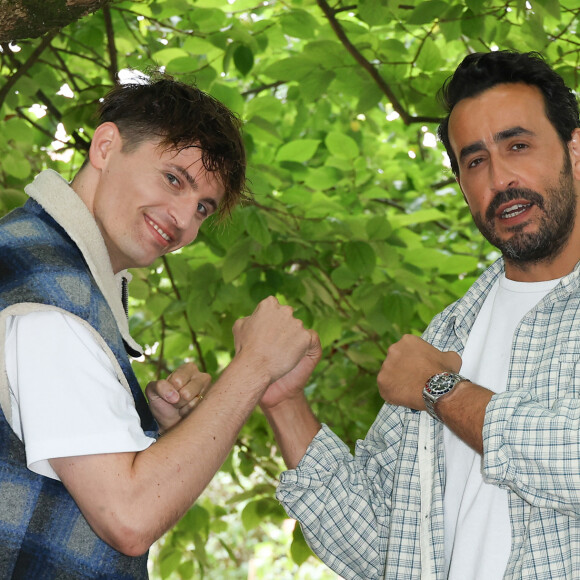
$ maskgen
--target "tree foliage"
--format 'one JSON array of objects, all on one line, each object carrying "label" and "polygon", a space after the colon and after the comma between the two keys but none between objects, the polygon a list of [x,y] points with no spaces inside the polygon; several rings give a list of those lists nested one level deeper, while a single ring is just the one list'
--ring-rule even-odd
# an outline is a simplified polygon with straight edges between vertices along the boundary
[{"label": "tree foliage", "polygon": [[[434,143],[434,131],[442,114],[434,95],[467,52],[510,48],[541,51],[571,87],[577,87],[580,47],[579,6],[575,0],[335,0],[196,0],[124,0],[34,40],[1,44],[0,119],[0,211],[6,212],[23,201],[22,187],[40,170],[50,166],[70,178],[82,163],[94,125],[93,108],[121,70],[159,68],[216,96],[244,118],[253,202],[235,211],[228,225],[209,224],[192,247],[167,257],[148,270],[133,272],[131,325],[134,337],[148,348],[148,360],[134,364],[142,383],[166,374],[188,359],[216,377],[233,355],[232,326],[236,318],[250,314],[258,301],[271,293],[295,307],[297,316],[320,333],[325,355],[306,390],[318,416],[350,444],[365,433],[381,405],[375,378],[389,346],[405,332],[420,333],[436,312],[461,295],[495,254],[473,229],[469,213],[445,163],[442,148]],[[272,497],[280,465],[265,419],[258,411],[249,420],[223,470],[231,480],[232,497],[225,506],[208,493],[165,540],[156,562],[164,577],[201,577],[215,565],[206,547],[217,537],[229,560],[232,579],[244,555],[224,529],[228,513],[239,512],[248,538],[265,522],[280,523],[285,515]],[[298,564],[308,554],[298,531],[290,554]]]}]

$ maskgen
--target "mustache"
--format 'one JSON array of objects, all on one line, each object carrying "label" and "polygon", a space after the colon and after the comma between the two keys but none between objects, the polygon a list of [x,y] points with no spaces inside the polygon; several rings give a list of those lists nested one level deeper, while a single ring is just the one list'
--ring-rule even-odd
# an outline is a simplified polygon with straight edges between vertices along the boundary
[{"label": "mustache", "polygon": [[507,202],[518,199],[526,199],[543,210],[545,203],[543,196],[537,192],[533,190],[525,188],[510,188],[498,192],[488,207],[485,214],[488,221],[492,221],[494,219],[497,209],[502,205]]}]

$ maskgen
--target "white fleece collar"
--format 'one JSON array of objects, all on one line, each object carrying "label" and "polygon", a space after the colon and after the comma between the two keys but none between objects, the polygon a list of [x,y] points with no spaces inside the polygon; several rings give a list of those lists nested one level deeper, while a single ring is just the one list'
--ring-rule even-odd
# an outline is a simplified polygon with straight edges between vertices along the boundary
[{"label": "white fleece collar", "polygon": [[131,280],[131,276],[125,269],[115,275],[105,243],[96,222],[86,205],[63,177],[53,170],[46,170],[37,175],[32,183],[25,187],[25,192],[42,206],[44,210],[62,226],[81,251],[97,284],[101,290],[112,311],[122,336],[129,346],[142,354],[142,348],[130,337],[128,322],[121,299],[122,279]]}]

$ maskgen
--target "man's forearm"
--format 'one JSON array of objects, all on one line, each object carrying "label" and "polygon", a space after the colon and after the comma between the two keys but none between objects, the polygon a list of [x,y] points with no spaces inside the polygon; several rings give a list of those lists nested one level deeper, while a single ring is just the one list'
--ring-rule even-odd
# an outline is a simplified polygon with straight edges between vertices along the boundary
[{"label": "man's forearm", "polygon": [[296,397],[283,402],[273,408],[263,410],[272,428],[286,466],[290,469],[296,468],[313,439],[322,426],[311,409],[304,394],[300,393]]},{"label": "man's forearm", "polygon": [[458,384],[451,392],[440,399],[435,406],[438,415],[447,427],[451,429],[455,434],[479,453],[483,454],[483,429],[486,407],[494,393],[485,388],[465,380]]},{"label": "man's forearm", "polygon": [[144,552],[150,544],[176,523],[200,495],[228,455],[242,426],[256,405],[269,382],[267,378],[256,376],[251,369],[243,364],[231,364],[214,385],[198,409],[149,448],[139,453],[122,453],[50,460],[53,467],[98,535],[118,550],[133,555]]},{"label": "man's forearm", "polygon": [[172,429],[154,445],[139,453],[114,453],[101,455],[52,459],[51,464],[97,534],[117,549],[130,555],[142,553],[181,517],[197,498],[226,458],[242,426],[269,386],[290,372],[310,351],[315,334],[303,328],[302,322],[294,318],[290,307],[279,304],[275,298],[269,297],[262,301],[251,316],[237,321],[233,328],[236,350],[234,359],[209,392],[200,406]]}]

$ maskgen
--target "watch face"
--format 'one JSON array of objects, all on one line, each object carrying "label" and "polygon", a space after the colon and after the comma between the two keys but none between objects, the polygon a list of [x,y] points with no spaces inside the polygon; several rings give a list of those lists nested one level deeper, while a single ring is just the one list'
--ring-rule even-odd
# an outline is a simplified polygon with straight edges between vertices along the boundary
[{"label": "watch face", "polygon": [[441,373],[431,378],[428,384],[428,389],[431,394],[435,396],[445,394],[456,384],[457,380],[456,376],[449,373]]}]

